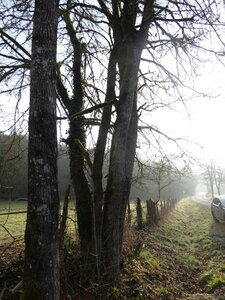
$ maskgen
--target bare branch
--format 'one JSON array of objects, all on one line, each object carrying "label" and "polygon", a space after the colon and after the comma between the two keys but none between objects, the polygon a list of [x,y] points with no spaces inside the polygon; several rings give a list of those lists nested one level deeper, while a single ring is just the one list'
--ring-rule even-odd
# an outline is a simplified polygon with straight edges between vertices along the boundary
[{"label": "bare branch", "polygon": [[[0,34],[5,37],[12,42],[13,42],[13,44],[21,50],[22,50],[22,52],[28,56],[30,58],[31,58],[31,54],[18,42],[13,38],[10,36],[5,32],[4,32],[2,28],[0,28]],[[12,47],[9,43],[7,44]],[[13,50],[15,50],[14,47]]]},{"label": "bare branch", "polygon": [[74,119],[86,114],[91,113],[93,111],[106,106],[109,105],[115,104],[118,102],[115,100],[111,100],[113,101],[110,101],[98,104],[94,106],[79,112],[74,114],[75,115],[68,116],[68,118],[66,117],[62,117],[62,118],[60,117],[56,119],[60,120],[68,119]]}]

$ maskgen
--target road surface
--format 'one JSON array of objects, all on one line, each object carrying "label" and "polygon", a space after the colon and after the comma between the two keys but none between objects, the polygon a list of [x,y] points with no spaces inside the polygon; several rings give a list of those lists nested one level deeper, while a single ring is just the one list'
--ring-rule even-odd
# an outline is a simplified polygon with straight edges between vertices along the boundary
[{"label": "road surface", "polygon": [[211,199],[207,198],[203,196],[195,196],[191,197],[192,200],[196,202],[204,205],[210,207],[211,205]]}]

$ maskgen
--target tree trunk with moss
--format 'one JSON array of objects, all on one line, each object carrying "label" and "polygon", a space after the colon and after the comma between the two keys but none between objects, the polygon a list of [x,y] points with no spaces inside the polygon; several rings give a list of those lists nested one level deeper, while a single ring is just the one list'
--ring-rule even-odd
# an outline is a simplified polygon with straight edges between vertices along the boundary
[{"label": "tree trunk with moss", "polygon": [[23,293],[20,299],[42,299],[55,300],[59,299],[59,244],[58,236],[59,214],[59,201],[57,183],[57,143],[56,120],[56,48],[57,34],[58,12],[58,0],[36,0],[35,5],[32,45],[31,79],[30,96],[29,133],[28,158],[28,208],[26,229],[25,236],[25,262],[23,282]]},{"label": "tree trunk with moss", "polygon": [[88,259],[92,246],[93,236],[92,197],[88,181],[85,172],[85,163],[83,151],[81,150],[86,148],[85,120],[84,116],[74,118],[73,115],[83,110],[84,105],[82,81],[82,51],[80,42],[77,37],[70,15],[70,4],[68,1],[68,6],[66,10],[63,14],[63,18],[65,22],[68,35],[69,36],[73,51],[73,66],[72,70],[73,80],[73,96],[69,98],[67,91],[59,77],[58,78],[57,86],[60,97],[66,108],[69,115],[69,136],[67,140],[67,143],[69,147],[70,165],[70,173],[76,199],[76,205],[78,228],[80,244],[81,254],[84,260]]}]

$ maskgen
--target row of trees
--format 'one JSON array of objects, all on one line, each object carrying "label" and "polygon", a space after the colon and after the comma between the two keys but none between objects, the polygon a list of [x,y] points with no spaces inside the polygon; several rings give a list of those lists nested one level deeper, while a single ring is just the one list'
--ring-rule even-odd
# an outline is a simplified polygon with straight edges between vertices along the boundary
[{"label": "row of trees", "polygon": [[179,199],[186,196],[190,196],[195,194],[195,191],[198,180],[196,176],[192,175],[191,171],[185,168],[178,168],[172,161],[165,157],[160,158],[162,159],[155,160],[151,162],[144,162],[139,160],[135,162],[134,166],[133,177],[133,181],[131,189],[131,199],[134,199],[138,197],[145,199],[151,198],[157,201],[167,198],[175,198]]},{"label": "row of trees", "polygon": [[[136,220],[137,228],[139,229],[143,228],[144,225],[157,225],[159,221],[165,217],[174,206],[177,203],[178,199],[174,198],[161,199],[160,203],[151,199],[146,200],[144,204],[139,198],[137,198],[136,207]],[[128,209],[128,224],[131,224],[132,214],[130,209]],[[144,217],[145,214],[145,219]]]},{"label": "row of trees", "polygon": [[224,188],[225,184],[225,168],[217,164],[216,162],[211,160],[210,162],[203,167],[204,172],[203,172],[202,176],[207,188],[207,194],[211,195],[212,197],[213,198],[215,194],[221,195],[225,190]]},{"label": "row of trees", "polygon": [[[28,213],[25,240],[26,244],[23,299],[39,298],[44,299],[59,299],[58,215],[59,199],[58,195],[57,174],[56,96],[59,101],[58,113],[62,114],[59,118],[68,120],[69,133],[65,141],[69,148],[71,178],[76,196],[76,205],[81,254],[83,258],[95,264],[96,273],[106,281],[115,285],[119,284],[121,255],[125,214],[130,192],[138,131],[151,131],[153,135],[162,134],[158,128],[145,122],[141,115],[180,99],[182,89],[179,89],[183,76],[189,77],[191,69],[186,67],[196,62],[196,49],[206,51],[206,47],[197,42],[209,34],[210,28],[214,30],[220,29],[216,4],[205,1],[189,3],[185,1],[175,2],[171,0],[164,4],[153,0],[135,1],[75,1],[67,0],[59,5],[58,1],[36,0],[34,8],[32,1],[19,2],[9,1],[2,1],[1,40],[1,81],[5,85],[4,92],[14,92],[20,100],[22,91],[30,83],[28,166]],[[86,149],[86,133],[91,125],[99,125],[99,131],[94,151],[93,163]],[[104,157],[107,147],[110,153],[106,187],[103,183]],[[185,154],[174,139],[179,151],[175,152],[182,161]],[[31,28],[33,15],[32,50],[30,54]],[[158,184],[158,197],[164,187]],[[56,64],[56,49],[57,41],[59,56]],[[164,138],[171,140],[165,133]],[[29,80],[29,69],[32,75]],[[161,144],[158,150],[162,151]]]},{"label": "row of trees", "polygon": [[[150,197],[156,200],[169,197],[180,198],[186,195],[190,195],[194,194],[196,183],[196,178],[192,176],[188,170],[179,170],[165,157],[151,162],[145,161],[139,158],[135,159],[130,196],[131,200],[141,197],[143,199],[147,199]],[[8,187],[12,187],[12,198],[27,198],[27,169],[28,155],[27,157],[28,140],[27,136],[14,134],[8,135],[2,134],[0,137],[0,167],[1,173],[0,178],[1,186]],[[60,200],[63,200],[65,192],[70,181],[68,147],[59,142],[58,147],[57,167],[58,165],[58,183]],[[105,155],[105,164],[103,172],[103,186],[105,186],[107,181],[107,176],[109,161],[109,156]],[[1,188],[0,191],[0,199],[7,199],[8,195],[7,189]],[[93,158],[93,149],[89,149],[88,154],[92,160]]]},{"label": "row of trees", "polygon": [[[18,135],[5,135],[1,134],[0,137],[0,185],[6,187],[12,187],[13,191],[12,196],[15,197],[27,197],[27,141],[26,137]],[[7,198],[8,194],[7,189],[0,188],[0,198]]]},{"label": "row of trees", "polygon": [[[0,134],[0,182],[1,186],[8,187],[12,187],[12,199],[21,198],[27,198],[27,194],[28,164],[28,137],[25,135],[12,134],[8,135],[4,134]],[[67,147],[58,144],[58,156],[57,160],[58,170],[58,180],[60,200],[64,198],[65,191],[70,181],[68,153]],[[7,199],[8,195],[7,189],[0,188],[0,199]]]}]

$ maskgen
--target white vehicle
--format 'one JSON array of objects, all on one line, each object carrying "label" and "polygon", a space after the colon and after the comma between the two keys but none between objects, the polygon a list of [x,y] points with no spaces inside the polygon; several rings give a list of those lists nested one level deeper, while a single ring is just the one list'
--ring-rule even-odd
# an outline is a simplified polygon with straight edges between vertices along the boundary
[{"label": "white vehicle", "polygon": [[213,200],[211,204],[211,210],[213,218],[215,221],[216,222],[225,222],[225,195],[219,195],[221,196],[216,196]]}]

